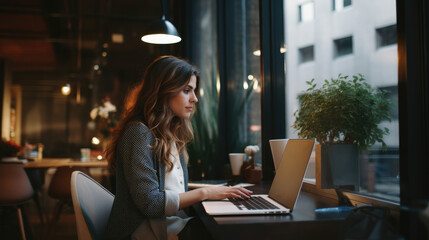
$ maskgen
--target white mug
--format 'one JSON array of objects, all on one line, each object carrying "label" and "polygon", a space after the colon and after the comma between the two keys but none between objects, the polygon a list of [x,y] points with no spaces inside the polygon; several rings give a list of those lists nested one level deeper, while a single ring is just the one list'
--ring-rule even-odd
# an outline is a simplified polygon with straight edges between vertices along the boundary
[{"label": "white mug", "polygon": [[241,174],[241,168],[244,162],[245,156],[245,154],[243,153],[229,153],[229,156],[232,173],[233,176],[237,176]]},{"label": "white mug", "polygon": [[288,139],[273,139],[269,140],[269,141],[273,158],[274,165],[276,171],[279,166],[282,158],[282,156],[284,151],[287,143]]}]

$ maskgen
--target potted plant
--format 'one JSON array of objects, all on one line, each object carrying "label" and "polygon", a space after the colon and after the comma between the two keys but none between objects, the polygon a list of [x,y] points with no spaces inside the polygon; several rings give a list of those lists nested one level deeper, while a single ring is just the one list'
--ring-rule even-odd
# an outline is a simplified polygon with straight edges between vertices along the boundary
[{"label": "potted plant", "polygon": [[90,117],[95,124],[95,128],[102,137],[101,142],[101,149],[104,153],[110,140],[110,137],[114,130],[118,121],[116,114],[116,110],[117,112],[116,106],[112,104],[109,97],[105,97],[102,101],[102,104],[93,108],[90,112]]},{"label": "potted plant", "polygon": [[390,120],[389,107],[392,103],[384,97],[387,91],[373,88],[366,82],[364,77],[361,73],[351,78],[339,74],[336,79],[326,80],[319,89],[313,79],[307,82],[309,87],[298,99],[302,106],[294,113],[295,121],[292,126],[298,131],[298,135],[303,138],[316,138],[320,145],[316,146],[316,186],[323,188],[336,188],[353,186],[357,191],[359,184],[359,165],[358,158],[359,152],[367,149],[377,142],[381,143],[384,149],[387,148],[382,136],[389,134],[389,129],[379,127],[379,123],[384,120]]}]

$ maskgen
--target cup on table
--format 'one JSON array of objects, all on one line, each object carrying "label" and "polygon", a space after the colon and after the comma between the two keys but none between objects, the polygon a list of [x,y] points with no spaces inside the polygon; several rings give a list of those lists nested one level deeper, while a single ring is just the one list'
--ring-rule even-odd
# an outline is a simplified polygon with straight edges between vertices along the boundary
[{"label": "cup on table", "polygon": [[241,168],[244,162],[245,156],[245,154],[243,153],[229,153],[229,156],[232,173],[233,176],[237,176],[241,175]]},{"label": "cup on table", "polygon": [[81,153],[81,161],[88,161],[90,158],[91,153],[91,149],[89,148],[82,148],[80,149]]},{"label": "cup on table", "polygon": [[284,151],[287,143],[288,139],[273,139],[269,140],[269,141],[273,158],[274,165],[276,171],[279,166],[282,158],[282,156]]}]

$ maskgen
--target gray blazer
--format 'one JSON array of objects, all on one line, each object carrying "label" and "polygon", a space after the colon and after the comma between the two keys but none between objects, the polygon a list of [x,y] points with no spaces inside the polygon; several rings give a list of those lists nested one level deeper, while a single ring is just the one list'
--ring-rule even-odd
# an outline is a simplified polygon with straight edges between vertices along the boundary
[{"label": "gray blazer", "polygon": [[[147,126],[140,122],[135,122],[126,127],[118,142],[116,156],[116,193],[110,216],[104,236],[104,239],[121,239],[128,238],[137,229],[140,224],[149,219],[162,219],[166,216],[172,216],[177,214],[179,206],[179,199],[178,194],[164,189],[165,179],[165,165],[152,157],[152,151],[151,147],[154,143],[154,139]],[[187,192],[188,178],[188,174],[186,164],[183,156],[180,156],[185,182],[185,189]],[[154,234],[162,237],[166,232],[166,225],[161,229],[158,225],[158,230],[163,232]]]}]

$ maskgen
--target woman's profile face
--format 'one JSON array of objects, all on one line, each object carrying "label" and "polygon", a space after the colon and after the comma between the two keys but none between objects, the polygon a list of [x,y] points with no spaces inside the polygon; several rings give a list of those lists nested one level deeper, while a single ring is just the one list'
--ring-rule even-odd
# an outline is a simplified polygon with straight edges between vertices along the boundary
[{"label": "woman's profile face", "polygon": [[198,99],[195,92],[196,86],[197,81],[195,76],[193,75],[192,75],[189,81],[187,86],[186,86],[176,95],[170,98],[169,103],[170,108],[177,117],[184,119],[190,118],[195,103],[198,102]]}]

